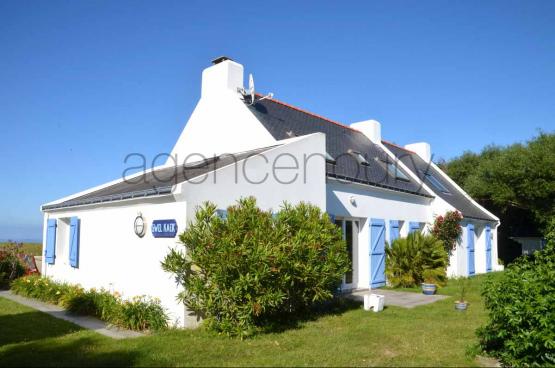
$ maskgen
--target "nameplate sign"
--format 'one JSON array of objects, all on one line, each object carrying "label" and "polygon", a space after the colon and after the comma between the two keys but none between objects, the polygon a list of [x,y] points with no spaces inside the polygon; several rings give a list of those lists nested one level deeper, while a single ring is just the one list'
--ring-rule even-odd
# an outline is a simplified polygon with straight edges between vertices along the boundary
[{"label": "nameplate sign", "polygon": [[173,219],[167,219],[165,220],[154,220],[152,223],[151,229],[153,237],[158,238],[173,238],[176,236],[178,229],[177,222]]}]

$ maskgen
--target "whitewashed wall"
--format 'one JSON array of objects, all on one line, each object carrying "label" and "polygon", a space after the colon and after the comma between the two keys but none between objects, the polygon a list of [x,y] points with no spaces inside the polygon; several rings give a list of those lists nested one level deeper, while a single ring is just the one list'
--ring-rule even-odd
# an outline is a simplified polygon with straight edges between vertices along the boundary
[{"label": "whitewashed wall", "polygon": [[[56,218],[58,224],[55,265],[49,265],[43,261],[43,274],[58,280],[81,285],[86,288],[104,288],[121,293],[126,299],[138,295],[147,295],[160,298],[162,303],[169,313],[173,322],[184,323],[185,308],[175,301],[178,290],[172,276],[161,269],[160,263],[170,248],[176,245],[177,238],[153,238],[150,228],[152,221],[158,219],[175,219],[178,225],[178,232],[185,230],[187,207],[185,202],[176,202],[172,195],[163,197],[115,202],[110,204],[94,205],[45,213],[44,220]],[[80,220],[80,241],[79,268],[72,268],[69,263],[69,232],[64,224],[65,220],[76,215]],[[140,211],[147,225],[145,237],[139,238],[134,232],[134,220]]]},{"label": "whitewashed wall", "polygon": [[[399,220],[403,222],[400,232],[400,236],[407,236],[409,222],[428,222],[430,217],[430,208],[429,203],[431,199],[413,195],[357,184],[347,184],[334,180],[328,180],[326,192],[328,213],[342,217],[352,217],[358,219],[360,224],[358,247],[356,253],[358,277],[356,278],[357,288],[368,288],[370,283],[370,240],[369,219],[374,218],[386,220],[386,240],[389,241],[390,233],[389,220]],[[351,204],[351,196],[355,201],[356,205]]]},{"label": "whitewashed wall", "polygon": [[462,223],[463,231],[461,238],[451,259],[451,264],[448,270],[448,276],[468,276],[468,230],[466,225],[470,223],[474,225],[474,235],[475,274],[481,274],[486,273],[486,236],[485,227],[488,223],[491,227],[492,241],[491,239],[492,248],[491,252],[492,264],[492,271],[498,271],[503,270],[503,266],[497,263],[498,256],[497,241],[497,223],[473,219],[464,219]]},{"label": "whitewashed wall", "polygon": [[[325,179],[325,135],[321,133],[313,134],[280,142],[285,144],[274,148],[250,159],[205,175],[203,184],[194,184],[195,180],[183,183],[180,192],[183,198],[188,204],[188,216],[192,218],[196,207],[209,200],[223,210],[236,202],[238,198],[252,196],[256,197],[258,206],[263,209],[278,211],[284,201],[294,204],[302,201],[311,203],[325,210],[326,206]],[[299,165],[298,169],[282,170],[273,171],[272,166],[292,167],[296,165],[291,157],[296,158]],[[320,155],[309,158],[304,165],[304,159],[313,154]],[[263,183],[255,184],[261,181],[266,177]],[[295,175],[299,176],[293,180]]]},{"label": "whitewashed wall", "polygon": [[[203,70],[201,98],[186,124],[178,140],[171,153],[173,158],[169,158],[167,164],[173,164],[174,160],[180,163],[198,160],[197,153],[208,157],[225,153],[234,153],[271,145],[277,141],[271,135],[248,109],[242,99],[242,95],[237,92],[237,88],[243,88],[243,65],[228,60]],[[194,155],[187,159],[192,153]]]}]

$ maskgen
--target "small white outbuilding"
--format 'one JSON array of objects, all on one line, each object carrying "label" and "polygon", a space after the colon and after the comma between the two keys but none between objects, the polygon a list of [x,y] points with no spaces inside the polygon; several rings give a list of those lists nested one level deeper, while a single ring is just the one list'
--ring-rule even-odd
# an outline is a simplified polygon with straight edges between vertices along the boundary
[{"label": "small white outbuilding", "polygon": [[223,56],[202,72],[201,97],[165,164],[46,204],[40,207],[44,214],[43,274],[58,280],[117,291],[125,297],[147,295],[159,298],[176,324],[189,327],[196,325],[197,317],[187,312],[185,307],[176,301],[178,289],[173,276],[162,271],[160,264],[169,249],[177,244],[177,237],[194,217],[195,208],[206,200],[217,204],[220,216],[225,216],[225,209],[241,197],[255,196],[260,207],[277,211],[283,202],[297,203],[303,201],[312,203],[329,213],[335,223],[342,228],[353,267],[343,278],[343,290],[375,288],[385,285],[385,243],[414,231],[425,231],[437,216],[456,209],[463,214],[463,235],[451,258],[448,273],[452,275],[471,275],[501,269],[497,262],[497,230],[499,219],[477,203],[431,161],[431,147],[423,142],[401,147],[381,139],[381,124],[373,120],[344,125],[292,106],[268,96],[262,96],[243,86],[243,66]]}]

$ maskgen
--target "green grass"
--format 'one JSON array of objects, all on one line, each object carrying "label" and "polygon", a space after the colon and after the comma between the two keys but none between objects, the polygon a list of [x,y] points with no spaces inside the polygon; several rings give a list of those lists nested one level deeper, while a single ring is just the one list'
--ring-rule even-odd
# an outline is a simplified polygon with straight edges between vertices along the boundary
[{"label": "green grass", "polygon": [[[452,298],[412,309],[389,307],[380,313],[366,312],[359,307],[338,313],[322,316],[314,320],[301,323],[299,327],[282,332],[265,334],[243,341],[215,335],[202,330],[174,330],[134,339],[114,340],[86,330],[0,297],[0,366],[20,365],[77,366],[96,366],[125,365],[158,366],[208,365],[213,366],[259,365],[320,366],[475,366],[477,360],[466,352],[476,341],[474,330],[484,322],[486,315],[479,296],[479,286],[486,276],[478,276],[471,280],[467,299],[471,304],[466,312],[455,312]],[[441,294],[456,295],[456,287],[449,285],[441,289]]]},{"label": "green grass", "polygon": [[[35,256],[41,256],[42,252],[42,244],[40,243],[22,243],[22,253],[27,254]],[[0,249],[3,247],[8,245],[10,243],[4,242],[0,244]]]}]

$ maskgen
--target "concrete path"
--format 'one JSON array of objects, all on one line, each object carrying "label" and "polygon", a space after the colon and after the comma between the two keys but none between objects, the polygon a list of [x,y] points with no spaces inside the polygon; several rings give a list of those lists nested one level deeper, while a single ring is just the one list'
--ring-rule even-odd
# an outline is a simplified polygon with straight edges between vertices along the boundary
[{"label": "concrete path", "polygon": [[26,306],[33,308],[57,318],[65,320],[87,329],[91,329],[100,334],[116,339],[130,338],[144,336],[142,333],[110,326],[106,323],[96,318],[88,316],[80,316],[71,314],[61,307],[55,305],[44,303],[39,301],[14,294],[9,290],[7,291],[0,291],[0,296]]},{"label": "concrete path", "polygon": [[371,291],[367,290],[355,291],[346,295],[346,297],[363,302],[365,294],[369,294],[372,293],[385,296],[384,302],[385,306],[395,306],[407,308],[413,308],[422,305],[424,305],[448,298],[448,296],[440,295],[425,295],[421,293],[407,292],[390,290],[372,289]]}]

